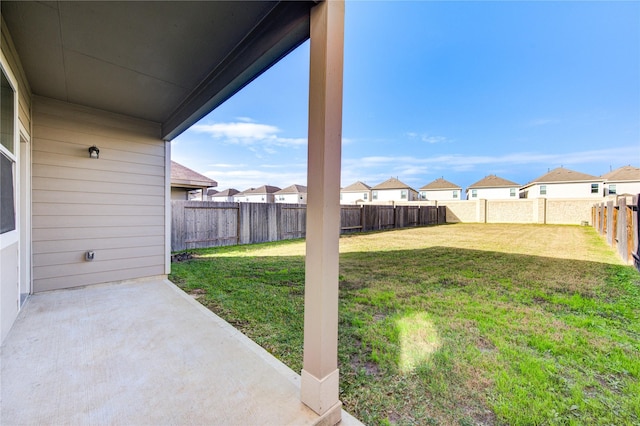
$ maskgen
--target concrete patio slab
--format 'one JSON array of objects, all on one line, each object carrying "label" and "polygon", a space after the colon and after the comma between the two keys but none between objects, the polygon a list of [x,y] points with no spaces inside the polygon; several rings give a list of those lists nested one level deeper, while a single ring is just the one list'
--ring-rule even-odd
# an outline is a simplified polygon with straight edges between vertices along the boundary
[{"label": "concrete patio slab", "polygon": [[[300,376],[168,281],[160,280],[103,285],[36,294],[31,297],[1,348],[1,424],[124,424],[128,425],[197,424],[236,425],[315,425],[323,420],[300,401]],[[343,410],[341,424],[362,424]]]}]

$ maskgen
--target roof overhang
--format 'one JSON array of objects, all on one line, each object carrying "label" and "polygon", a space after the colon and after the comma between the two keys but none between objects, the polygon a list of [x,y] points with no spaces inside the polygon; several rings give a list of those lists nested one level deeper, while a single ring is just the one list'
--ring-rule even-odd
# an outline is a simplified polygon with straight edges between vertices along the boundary
[{"label": "roof overhang", "polygon": [[1,5],[3,18],[9,29],[33,93],[38,95],[160,123],[163,139],[171,140],[222,103],[310,37],[310,11],[316,2],[262,1],[247,2],[229,1],[153,1],[147,2],[77,1],[27,2],[2,0]]}]

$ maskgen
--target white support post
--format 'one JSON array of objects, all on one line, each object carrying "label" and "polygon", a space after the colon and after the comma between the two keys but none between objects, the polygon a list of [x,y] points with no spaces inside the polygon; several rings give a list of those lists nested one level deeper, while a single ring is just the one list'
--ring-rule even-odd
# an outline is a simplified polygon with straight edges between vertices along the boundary
[{"label": "white support post", "polygon": [[327,423],[334,424],[340,422],[341,404],[338,397],[339,385],[339,374],[337,365],[339,245],[340,221],[340,202],[339,198],[341,161],[343,64],[344,36],[344,1],[329,0],[319,4],[311,10],[310,51],[308,160],[308,181],[304,334],[304,356],[301,387],[301,401],[325,418]]}]

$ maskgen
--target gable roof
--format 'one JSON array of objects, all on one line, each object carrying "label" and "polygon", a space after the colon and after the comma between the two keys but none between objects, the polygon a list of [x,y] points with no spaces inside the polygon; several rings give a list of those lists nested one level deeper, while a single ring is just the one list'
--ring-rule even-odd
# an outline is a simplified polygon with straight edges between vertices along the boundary
[{"label": "gable roof", "polygon": [[162,139],[171,140],[219,105],[307,39],[310,31],[309,15],[315,1],[267,1],[242,2],[228,1],[178,1],[118,2],[106,1],[8,2],[2,1],[2,25],[7,24],[33,93],[37,95],[160,123]]},{"label": "gable roof", "polygon": [[623,166],[607,173],[600,176],[608,181],[640,181],[640,168],[634,167],[630,165],[626,165],[628,166]]},{"label": "gable roof", "polygon": [[171,161],[171,187],[182,187],[186,188],[193,187],[198,188],[209,187],[213,187],[217,186],[217,182],[174,161]]},{"label": "gable roof", "polygon": [[372,188],[374,190],[400,189],[408,189],[415,190],[406,184],[400,181],[396,178],[391,177],[391,178],[377,185]]},{"label": "gable roof", "polygon": [[346,187],[341,189],[341,192],[357,192],[368,191],[372,188],[371,187],[360,181],[358,181]]},{"label": "gable roof", "polygon": [[307,187],[305,186],[295,184],[275,192],[275,194],[299,194],[303,193],[306,194],[307,192]]},{"label": "gable roof", "polygon": [[206,192],[206,195],[209,196],[213,196],[219,192],[219,191],[215,190],[217,189],[212,188],[208,188]]},{"label": "gable roof", "polygon": [[497,176],[495,175],[489,175],[469,186],[468,189],[477,188],[492,188],[515,187],[519,187],[519,184]]},{"label": "gable roof", "polygon": [[456,189],[462,189],[461,187],[453,183],[448,181],[441,177],[436,179],[420,188],[420,190],[435,190]]},{"label": "gable roof", "polygon": [[235,195],[248,195],[255,194],[253,195],[266,194],[273,194],[276,192],[281,190],[281,188],[274,186],[266,185],[265,185],[255,188],[250,188]]},{"label": "gable roof", "polygon": [[239,191],[233,188],[230,188],[223,191],[221,191],[212,196],[215,197],[227,197],[235,195],[239,193]]},{"label": "gable roof", "polygon": [[565,167],[558,167],[541,176],[525,185],[524,187],[530,186],[537,183],[555,183],[592,181],[599,182],[603,181],[603,178],[598,177],[564,168]]}]

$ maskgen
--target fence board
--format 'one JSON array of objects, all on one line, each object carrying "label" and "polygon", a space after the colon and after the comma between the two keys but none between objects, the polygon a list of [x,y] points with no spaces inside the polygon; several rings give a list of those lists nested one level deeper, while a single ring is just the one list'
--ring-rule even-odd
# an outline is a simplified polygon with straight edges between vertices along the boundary
[{"label": "fence board", "polygon": [[640,230],[638,226],[640,212],[639,207],[640,195],[635,195],[631,197],[631,202],[627,204],[627,198],[622,196],[617,198],[615,203],[611,201],[594,205],[593,215],[597,218],[592,225],[618,253],[623,260],[628,263],[633,262],[636,268],[640,271],[640,248],[638,244],[640,237]]}]

